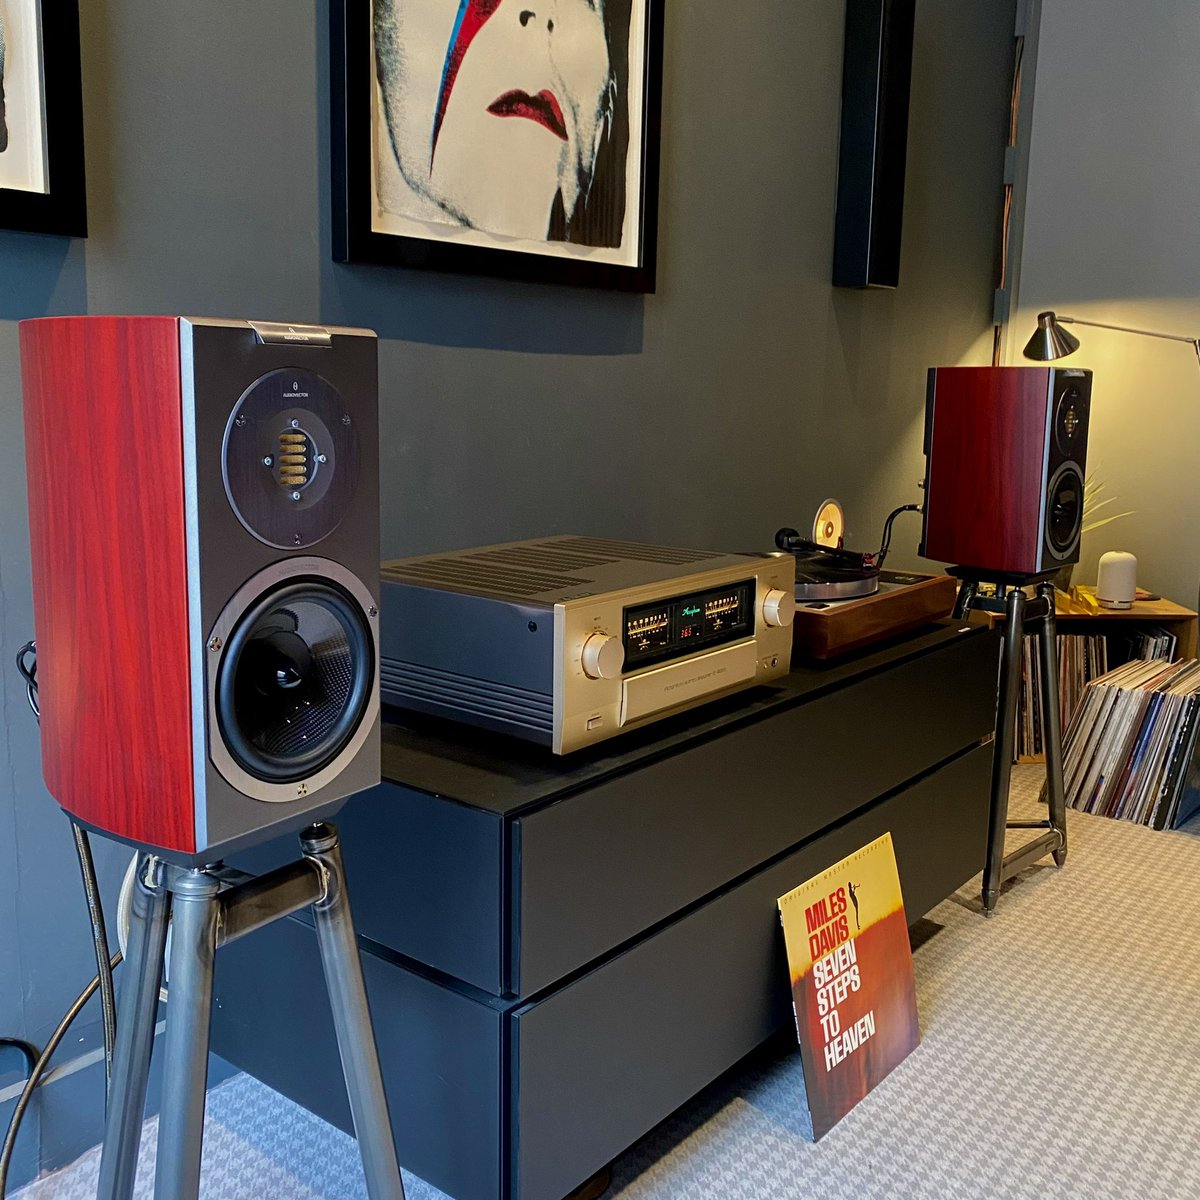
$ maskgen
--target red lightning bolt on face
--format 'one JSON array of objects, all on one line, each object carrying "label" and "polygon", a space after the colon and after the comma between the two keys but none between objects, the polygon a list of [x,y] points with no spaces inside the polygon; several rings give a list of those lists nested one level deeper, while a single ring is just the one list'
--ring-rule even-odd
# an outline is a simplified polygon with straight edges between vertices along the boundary
[{"label": "red lightning bolt on face", "polygon": [[460,0],[459,9],[447,50],[435,114],[431,143],[431,167],[441,128],[456,79],[466,53],[473,40],[490,17],[496,12],[503,0]]}]

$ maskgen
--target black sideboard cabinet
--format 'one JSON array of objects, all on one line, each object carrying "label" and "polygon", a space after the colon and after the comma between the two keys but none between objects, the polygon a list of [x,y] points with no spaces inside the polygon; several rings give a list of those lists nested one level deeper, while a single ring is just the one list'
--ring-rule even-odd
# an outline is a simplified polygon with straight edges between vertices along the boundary
[{"label": "black sideboard cabinet", "polygon": [[[997,641],[986,629],[945,622],[911,637],[833,664],[798,668],[776,687],[757,689],[562,759],[508,739],[394,713],[384,728],[384,785],[352,800],[338,819],[390,1106],[402,1165],[459,1200],[559,1200],[793,1018],[776,897],[886,831],[892,832],[910,924],[983,868],[996,695]],[[223,949],[218,957],[213,1050],[343,1129],[351,1123],[314,938],[302,918],[291,918]],[[258,870],[274,865],[271,848],[237,864]]]}]

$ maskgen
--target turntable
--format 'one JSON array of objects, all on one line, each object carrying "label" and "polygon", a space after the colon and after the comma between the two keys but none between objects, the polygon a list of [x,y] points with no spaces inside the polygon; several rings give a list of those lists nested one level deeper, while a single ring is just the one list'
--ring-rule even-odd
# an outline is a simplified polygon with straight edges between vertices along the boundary
[{"label": "turntable", "polygon": [[821,505],[813,524],[812,538],[803,537],[793,528],[781,528],[776,535],[776,545],[796,558],[796,614],[793,626],[793,660],[828,659],[925,626],[950,614],[956,594],[955,582],[947,575],[932,576],[884,570],[894,520],[904,511],[919,511],[919,505],[903,505],[888,515],[879,552],[859,552],[844,548],[845,519],[841,505],[831,498]]},{"label": "turntable", "polygon": [[838,500],[827,499],[820,507],[814,520],[811,538],[805,538],[792,528],[781,528],[774,539],[779,549],[791,552],[796,558],[796,597],[798,602],[844,600],[866,597],[879,592],[880,573],[889,548],[893,521],[901,512],[918,510],[918,505],[907,505],[897,509],[889,516],[885,525],[883,542],[878,553],[852,551],[844,547],[845,517]]}]

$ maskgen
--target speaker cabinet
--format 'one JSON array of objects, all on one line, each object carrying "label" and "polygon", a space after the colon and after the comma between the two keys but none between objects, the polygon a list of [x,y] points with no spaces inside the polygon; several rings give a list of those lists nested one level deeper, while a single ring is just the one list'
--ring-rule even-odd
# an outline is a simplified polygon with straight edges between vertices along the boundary
[{"label": "speaker cabinet", "polygon": [[1092,378],[1091,371],[1048,367],[948,367],[929,370],[925,436],[926,473],[922,555],[936,560],[1004,575],[1038,575],[1078,561],[1083,517],[1083,498]]},{"label": "speaker cabinet", "polygon": [[43,768],[48,789],[65,809],[91,827],[182,862],[204,862],[328,816],[346,796],[379,781],[378,602],[379,521],[376,340],[370,331],[164,317],[73,317],[24,321],[20,327]]}]

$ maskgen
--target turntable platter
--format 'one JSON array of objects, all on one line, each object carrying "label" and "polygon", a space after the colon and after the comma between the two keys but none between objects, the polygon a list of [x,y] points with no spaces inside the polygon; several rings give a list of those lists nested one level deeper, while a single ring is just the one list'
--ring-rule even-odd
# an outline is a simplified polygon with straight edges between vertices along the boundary
[{"label": "turntable platter", "polygon": [[796,599],[801,602],[841,600],[875,595],[879,587],[879,570],[832,561],[826,553],[796,553]]}]

